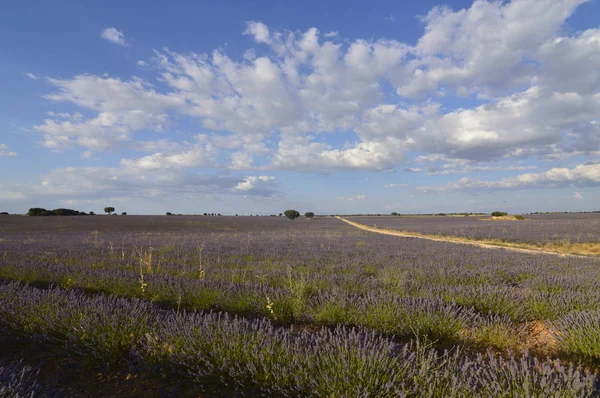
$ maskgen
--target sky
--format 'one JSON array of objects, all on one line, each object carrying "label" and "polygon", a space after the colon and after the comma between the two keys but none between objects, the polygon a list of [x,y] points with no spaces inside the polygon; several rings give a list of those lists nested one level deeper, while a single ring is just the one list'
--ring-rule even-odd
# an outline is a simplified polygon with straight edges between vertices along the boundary
[{"label": "sky", "polygon": [[59,208],[101,212],[106,205],[129,214],[200,213],[277,214],[289,208],[318,214],[389,213],[587,211],[600,209],[600,0],[426,1],[401,3],[395,0],[343,1],[220,0],[204,1],[72,1],[5,2],[0,13],[0,212],[25,213],[30,207]]}]

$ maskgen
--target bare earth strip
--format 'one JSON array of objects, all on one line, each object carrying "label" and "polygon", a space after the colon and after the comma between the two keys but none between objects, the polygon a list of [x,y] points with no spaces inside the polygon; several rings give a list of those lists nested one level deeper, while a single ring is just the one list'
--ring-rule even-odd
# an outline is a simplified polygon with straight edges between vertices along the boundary
[{"label": "bare earth strip", "polygon": [[529,245],[524,243],[515,243],[496,241],[488,239],[483,241],[470,239],[457,236],[440,236],[421,234],[414,232],[377,228],[358,223],[336,216],[340,220],[362,230],[387,235],[402,237],[425,239],[435,241],[471,245],[484,248],[497,249],[503,249],[521,252],[537,254],[549,254],[563,256],[570,256],[586,258],[597,257],[600,253],[592,252],[585,250],[577,250],[577,248],[568,247],[569,252],[565,252],[565,249],[559,248],[555,250],[549,250],[545,248],[539,248],[533,245]]}]

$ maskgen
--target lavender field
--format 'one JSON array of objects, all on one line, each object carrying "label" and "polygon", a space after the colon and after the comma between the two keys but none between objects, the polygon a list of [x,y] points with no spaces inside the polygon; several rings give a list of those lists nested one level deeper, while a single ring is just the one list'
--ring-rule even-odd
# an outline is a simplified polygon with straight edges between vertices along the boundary
[{"label": "lavender field", "polygon": [[[496,250],[411,238],[400,238],[361,231],[334,218],[288,220],[278,217],[175,217],[158,216],[28,217],[0,217],[0,332],[4,348],[0,360],[0,396],[63,396],[77,393],[100,397],[103,387],[123,396],[139,396],[140,388],[148,387],[145,396],[228,396],[439,397],[573,397],[598,396],[597,372],[600,368],[600,259]],[[55,382],[60,369],[39,366],[40,361],[23,354],[12,342],[58,351],[88,369],[96,395],[76,383]],[[570,221],[588,225],[588,219]],[[538,222],[548,224],[557,220],[542,219]]]},{"label": "lavender field", "polygon": [[378,227],[429,234],[464,237],[474,239],[495,239],[510,242],[519,242],[540,245],[548,243],[575,243],[600,242],[600,213],[581,213],[579,214],[559,214],[525,215],[525,220],[490,220],[490,216],[433,216],[423,217],[417,216],[345,217],[349,220],[370,226],[376,225]]}]

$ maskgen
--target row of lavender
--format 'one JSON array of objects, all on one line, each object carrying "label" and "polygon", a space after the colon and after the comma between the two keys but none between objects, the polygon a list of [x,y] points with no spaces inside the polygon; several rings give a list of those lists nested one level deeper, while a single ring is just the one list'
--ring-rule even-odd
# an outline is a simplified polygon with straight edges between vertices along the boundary
[{"label": "row of lavender", "polygon": [[0,359],[0,398],[32,398],[40,396],[42,394],[41,387],[36,380],[37,374],[29,365],[23,365],[19,362],[5,362]]},{"label": "row of lavender", "polygon": [[[31,338],[60,345],[68,350],[104,361],[114,362],[127,359],[159,371],[167,369],[185,373],[197,382],[199,389],[208,388],[217,381],[223,387],[252,396],[297,396],[456,397],[539,396],[584,397],[597,395],[596,375],[556,360],[538,360],[527,355],[520,358],[496,356],[490,352],[469,357],[457,350],[441,353],[423,343],[401,345],[369,331],[342,327],[310,333],[292,328],[277,328],[265,320],[252,320],[213,313],[190,313],[161,310],[145,301],[125,299],[102,295],[91,296],[55,288],[44,290],[11,283],[0,285],[0,328],[23,332]],[[0,378],[0,389],[19,389],[18,376],[8,374],[7,382]]]},{"label": "row of lavender", "polygon": [[424,234],[437,234],[449,236],[458,236],[476,239],[494,239],[515,242],[542,244],[553,242],[557,243],[568,242],[573,243],[600,242],[600,213],[585,213],[587,214],[537,215],[525,215],[526,220],[489,220],[489,217],[472,216],[466,217],[443,216],[429,217],[403,217],[399,216],[367,217],[348,217],[349,220],[370,226],[376,225],[377,227],[416,232]]},{"label": "row of lavender", "polygon": [[[266,225],[253,231],[237,231],[232,217],[217,225],[225,231],[217,233],[211,228],[195,231],[137,234],[108,231],[82,234],[70,232],[43,234],[36,240],[18,239],[18,234],[10,235],[6,242],[0,242],[0,277],[10,280],[51,284],[144,299],[179,309],[203,310],[210,309],[269,318],[278,322],[360,326],[399,337],[425,336],[438,340],[517,349],[532,348],[524,321],[545,320],[552,337],[548,344],[557,342],[562,353],[594,360],[600,358],[595,312],[600,309],[600,271],[597,260],[526,254],[383,236],[359,231],[334,219],[324,219],[296,224],[279,219],[262,221]],[[269,223],[279,226],[269,230]]]}]

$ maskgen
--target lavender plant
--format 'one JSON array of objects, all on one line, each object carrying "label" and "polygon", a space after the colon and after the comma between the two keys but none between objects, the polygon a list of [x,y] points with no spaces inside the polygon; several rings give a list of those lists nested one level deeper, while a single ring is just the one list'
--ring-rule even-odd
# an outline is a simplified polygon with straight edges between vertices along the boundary
[{"label": "lavender plant", "polygon": [[38,396],[40,393],[40,386],[36,380],[37,374],[30,366],[21,364],[20,362],[15,363],[7,362],[0,360],[0,398],[32,398]]}]

